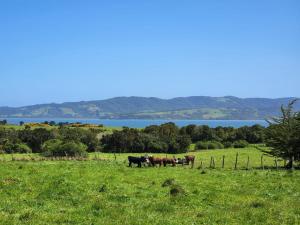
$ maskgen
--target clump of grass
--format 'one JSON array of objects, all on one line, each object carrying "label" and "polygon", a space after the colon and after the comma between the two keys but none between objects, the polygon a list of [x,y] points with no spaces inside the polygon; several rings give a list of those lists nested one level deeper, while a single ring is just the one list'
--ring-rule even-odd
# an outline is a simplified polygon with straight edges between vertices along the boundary
[{"label": "clump of grass", "polygon": [[165,187],[170,186],[174,184],[175,184],[175,179],[171,178],[168,179],[167,179],[162,183],[162,187]]},{"label": "clump of grass", "polygon": [[97,201],[98,202],[94,202],[91,207],[92,214],[95,216],[99,216],[102,210],[102,206],[103,207],[101,203]]},{"label": "clump of grass", "polygon": [[98,190],[100,192],[106,192],[108,188],[107,187],[104,183],[102,186],[101,184]]},{"label": "clump of grass", "polygon": [[9,178],[5,178],[2,180],[0,180],[0,184],[1,183],[4,185],[11,185],[19,182],[19,179],[11,177],[7,177]]},{"label": "clump of grass", "polygon": [[200,213],[197,213],[196,217],[200,218],[205,216],[206,215],[202,212],[198,212]]},{"label": "clump of grass", "polygon": [[289,177],[293,176],[294,170],[293,169],[289,169],[288,171],[287,169],[285,176]]},{"label": "clump of grass", "polygon": [[173,205],[169,204],[166,202],[162,202],[160,203],[159,203],[155,205],[155,209],[153,209],[157,212],[164,213],[171,213],[175,211],[175,209]]},{"label": "clump of grass", "polygon": [[207,171],[203,170],[199,173],[202,174],[206,174],[206,172]]},{"label": "clump of grass", "polygon": [[25,212],[19,216],[19,220],[24,221],[22,222],[29,221],[30,221],[34,214],[34,213],[30,211],[27,211]]},{"label": "clump of grass", "polygon": [[174,197],[179,196],[187,194],[186,193],[184,189],[184,188],[179,185],[172,185],[171,189],[170,190],[170,195]]},{"label": "clump of grass", "polygon": [[198,191],[197,189],[192,192],[192,193],[196,195],[198,195],[200,193],[199,190]]},{"label": "clump of grass", "polygon": [[265,204],[263,202],[255,201],[251,203],[250,206],[254,208],[260,208],[264,207]]}]

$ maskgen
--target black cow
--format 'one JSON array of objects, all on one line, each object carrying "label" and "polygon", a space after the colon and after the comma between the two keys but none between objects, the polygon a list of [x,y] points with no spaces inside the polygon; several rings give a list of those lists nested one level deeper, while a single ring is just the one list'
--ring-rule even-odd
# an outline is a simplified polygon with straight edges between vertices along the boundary
[{"label": "black cow", "polygon": [[179,159],[175,159],[177,164],[183,164],[181,165],[187,164],[187,162],[185,158],[177,158]]},{"label": "black cow", "polygon": [[130,168],[132,164],[132,163],[137,164],[138,164],[138,167],[140,167],[143,165],[141,164],[148,161],[146,157],[143,156],[141,157],[128,156],[129,166]]}]

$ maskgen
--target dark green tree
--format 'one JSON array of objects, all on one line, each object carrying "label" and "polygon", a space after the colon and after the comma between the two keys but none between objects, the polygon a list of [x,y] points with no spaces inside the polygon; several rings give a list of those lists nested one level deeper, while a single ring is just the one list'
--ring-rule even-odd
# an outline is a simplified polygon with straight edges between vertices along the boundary
[{"label": "dark green tree", "polygon": [[293,106],[296,100],[292,100],[285,109],[282,105],[281,110],[281,116],[272,119],[268,121],[270,125],[266,130],[266,141],[267,145],[271,147],[270,154],[274,156],[281,157],[284,159],[288,160],[287,168],[293,168],[294,160],[299,160],[300,148],[300,112],[293,112]]},{"label": "dark green tree", "polygon": [[41,148],[43,143],[48,140],[55,138],[54,132],[52,130],[48,130],[44,128],[38,128],[31,130],[32,129],[28,129],[20,130],[18,134],[20,139],[21,140],[25,143],[27,143],[34,153],[39,152],[41,152]]},{"label": "dark green tree", "polygon": [[7,124],[7,120],[5,119],[0,121],[0,125],[6,125]]}]

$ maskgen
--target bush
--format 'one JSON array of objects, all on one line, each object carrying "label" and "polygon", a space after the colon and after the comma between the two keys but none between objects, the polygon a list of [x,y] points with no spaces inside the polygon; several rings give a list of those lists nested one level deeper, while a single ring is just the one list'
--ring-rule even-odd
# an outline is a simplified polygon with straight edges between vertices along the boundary
[{"label": "bush", "polygon": [[196,143],[196,149],[202,150],[203,149],[208,149],[208,143],[206,142],[200,141]]},{"label": "bush", "polygon": [[225,149],[226,148],[230,148],[234,145],[233,144],[232,142],[227,142],[229,141],[223,143]]},{"label": "bush", "polygon": [[216,141],[205,141],[207,142],[199,141],[201,142],[197,142],[196,145],[196,149],[200,149],[198,150],[205,149],[223,149],[224,147],[225,146],[221,143]]},{"label": "bush", "polygon": [[233,147],[236,148],[244,148],[248,146],[249,144],[247,141],[243,140],[239,140],[237,141],[236,141],[233,143]]},{"label": "bush", "polygon": [[8,141],[8,142],[3,145],[2,148],[2,152],[7,153],[30,153],[32,152],[31,148],[27,145],[23,143],[12,143]]},{"label": "bush", "polygon": [[221,143],[217,141],[210,141],[208,145],[209,149],[223,149],[224,147],[225,146]]},{"label": "bush", "polygon": [[14,147],[14,152],[23,153],[30,153],[32,152],[31,148],[27,145],[23,143],[19,143],[21,144],[15,144]]},{"label": "bush", "polygon": [[2,148],[4,152],[10,154],[10,153],[14,153],[14,144],[8,141],[8,142],[5,143]]},{"label": "bush", "polygon": [[76,157],[87,157],[87,146],[80,142],[70,141],[63,142],[63,141],[56,139],[51,139],[53,140],[46,141],[43,146],[43,155],[47,157],[61,157],[65,156]]}]

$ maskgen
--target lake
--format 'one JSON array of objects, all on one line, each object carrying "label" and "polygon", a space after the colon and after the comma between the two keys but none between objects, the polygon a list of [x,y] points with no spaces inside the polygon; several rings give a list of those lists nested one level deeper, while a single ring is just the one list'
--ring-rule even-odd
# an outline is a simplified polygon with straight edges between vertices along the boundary
[{"label": "lake", "polygon": [[226,127],[230,126],[232,127],[251,126],[255,124],[259,124],[263,126],[268,126],[267,122],[264,120],[168,120],[134,119],[124,119],[120,120],[112,119],[83,119],[51,118],[1,118],[7,120],[9,124],[19,124],[21,120],[26,123],[34,122],[38,123],[46,121],[55,121],[56,123],[63,122],[75,123],[76,122],[94,124],[102,124],[106,126],[115,127],[120,127],[125,126],[133,128],[143,128],[150,125],[158,125],[169,122],[173,122],[180,127],[185,126],[190,124],[201,125],[207,125],[211,127],[223,126]]}]

